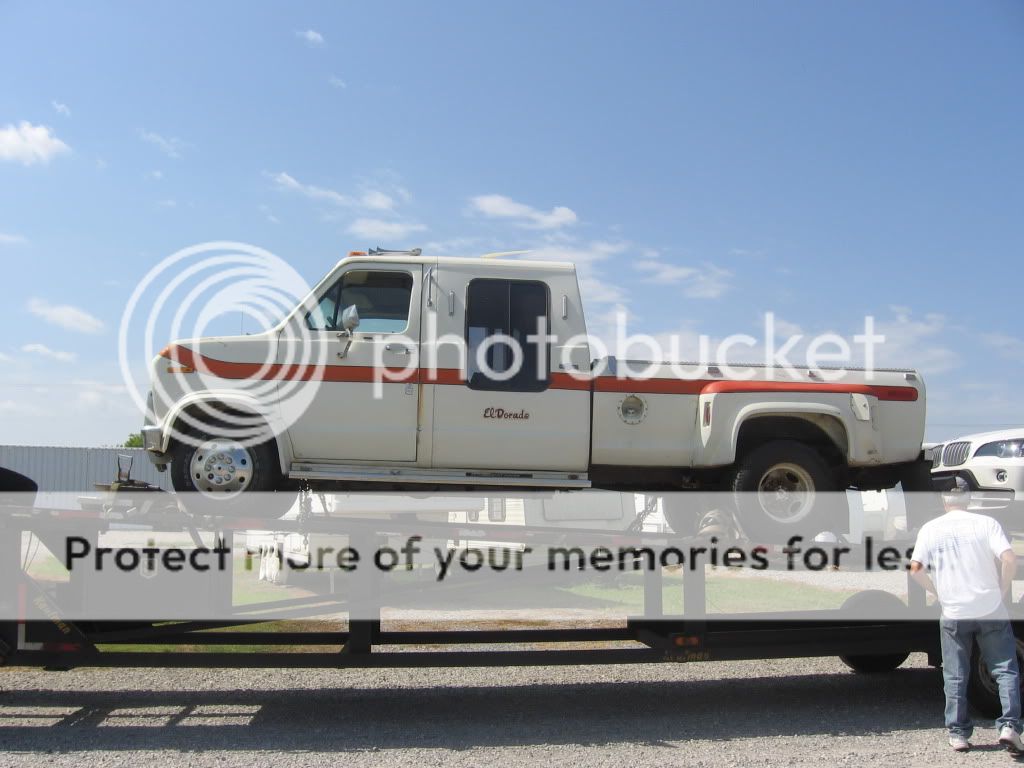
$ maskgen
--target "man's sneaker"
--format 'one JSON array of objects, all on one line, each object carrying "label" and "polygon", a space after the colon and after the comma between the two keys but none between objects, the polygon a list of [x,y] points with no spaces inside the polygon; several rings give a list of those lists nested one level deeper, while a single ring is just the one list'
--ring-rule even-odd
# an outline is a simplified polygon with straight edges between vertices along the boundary
[{"label": "man's sneaker", "polygon": [[1013,727],[1009,725],[1004,725],[999,732],[999,743],[1005,747],[1010,752],[1016,754],[1024,753],[1024,742],[1022,742],[1021,737]]},{"label": "man's sneaker", "polygon": [[967,739],[961,735],[955,734],[951,734],[948,739],[948,743],[953,750],[959,752],[966,752],[970,750],[971,746]]}]

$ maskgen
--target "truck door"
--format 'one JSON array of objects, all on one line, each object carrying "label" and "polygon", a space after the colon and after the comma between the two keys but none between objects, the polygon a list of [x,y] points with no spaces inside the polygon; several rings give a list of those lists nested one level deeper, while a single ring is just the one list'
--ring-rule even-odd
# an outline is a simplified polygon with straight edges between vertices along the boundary
[{"label": "truck door", "polygon": [[[590,436],[589,383],[575,380],[558,370],[558,343],[537,339],[538,320],[547,333],[565,340],[568,309],[552,319],[552,287],[549,282],[505,277],[474,277],[442,268],[438,275],[440,297],[449,296],[449,331],[463,337],[466,349],[466,373],[440,370],[433,386],[432,466],[438,468],[546,470],[586,472]],[[511,346],[501,340],[513,338],[522,352],[518,366]],[[568,306],[561,289],[556,290],[558,307]],[[575,280],[570,275],[572,291],[575,296]],[[573,319],[582,326],[582,313]]]},{"label": "truck door", "polygon": [[[318,306],[304,318],[315,343],[327,345],[324,374],[312,397],[282,397],[282,412],[292,425],[289,431],[295,458],[307,460],[402,462],[416,462],[417,448],[419,381],[418,367],[399,380],[382,382],[375,386],[375,362],[393,369],[402,369],[410,359],[415,360],[420,336],[419,302],[422,265],[389,262],[382,265],[356,262],[348,266],[322,293]],[[350,340],[342,332],[342,312],[354,305],[361,319]]]}]

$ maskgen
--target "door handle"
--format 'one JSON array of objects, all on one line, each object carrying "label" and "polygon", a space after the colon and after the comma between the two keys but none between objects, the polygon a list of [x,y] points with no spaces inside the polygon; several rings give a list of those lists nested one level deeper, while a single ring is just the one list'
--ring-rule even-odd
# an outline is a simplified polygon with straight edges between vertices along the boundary
[{"label": "door handle", "polygon": [[410,354],[410,349],[402,345],[396,344],[386,344],[385,349],[396,354],[406,355]]}]

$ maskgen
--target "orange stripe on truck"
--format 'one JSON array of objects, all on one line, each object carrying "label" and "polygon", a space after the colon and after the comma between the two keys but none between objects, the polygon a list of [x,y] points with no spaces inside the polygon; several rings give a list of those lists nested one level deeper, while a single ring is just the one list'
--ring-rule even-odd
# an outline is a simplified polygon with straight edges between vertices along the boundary
[{"label": "orange stripe on truck", "polygon": [[[920,395],[915,387],[837,383],[807,382],[692,380],[666,378],[634,379],[606,376],[594,378],[561,372],[550,373],[550,389],[615,393],[704,395],[709,394],[775,393],[859,393],[885,401],[915,402]],[[229,362],[194,353],[191,349],[178,345],[168,345],[159,354],[184,366],[225,379],[313,380],[332,382],[371,383],[379,379],[373,366],[333,365],[293,365]],[[399,373],[400,369],[388,369],[387,383],[416,383],[457,386],[466,384],[460,369],[440,369],[418,368]]]}]

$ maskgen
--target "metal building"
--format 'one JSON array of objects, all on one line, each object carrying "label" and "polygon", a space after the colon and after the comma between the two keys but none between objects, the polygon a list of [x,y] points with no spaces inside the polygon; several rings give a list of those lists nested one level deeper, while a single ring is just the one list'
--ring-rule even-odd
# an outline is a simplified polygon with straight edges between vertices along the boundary
[{"label": "metal building", "polygon": [[[133,460],[131,477],[170,490],[169,473],[160,473],[153,466],[142,448],[103,448],[0,445],[0,466],[27,476],[38,484],[39,490],[37,505],[49,506],[58,499],[57,494],[77,493],[82,494],[95,492],[95,483],[110,483],[117,477],[118,456],[130,456]],[[66,502],[55,506],[69,506]]]}]

